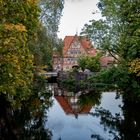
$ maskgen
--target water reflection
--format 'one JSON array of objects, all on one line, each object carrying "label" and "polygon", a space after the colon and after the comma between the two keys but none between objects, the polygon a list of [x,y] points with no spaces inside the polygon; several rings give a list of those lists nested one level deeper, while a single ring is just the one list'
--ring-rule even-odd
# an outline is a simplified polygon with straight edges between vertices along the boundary
[{"label": "water reflection", "polygon": [[[46,124],[46,128],[48,128],[52,131],[53,137],[52,135],[52,140],[58,140],[56,139],[67,140],[74,140],[72,139],[80,140],[103,139],[111,139],[114,137],[110,136],[110,132],[105,132],[104,128],[105,127],[100,124],[100,117],[98,117],[94,115],[96,112],[96,108],[105,105],[105,107],[108,103],[110,98],[109,96],[114,97],[111,99],[115,100],[115,94],[114,92],[107,94],[109,93],[103,93],[99,90],[87,90],[87,89],[80,91],[73,92],[72,90],[68,90],[65,88],[60,87],[55,84],[53,85],[52,86],[52,90],[54,93],[54,102],[53,106],[49,109],[48,116],[48,121]],[[122,103],[120,98],[119,101],[113,108],[117,113],[121,112],[121,110],[118,106]],[[108,100],[106,103],[101,101],[106,98]],[[114,100],[112,103],[114,104]]]},{"label": "water reflection", "polygon": [[[69,90],[64,87],[60,87],[56,84],[51,85],[47,84],[47,86],[41,81],[37,80],[34,84],[34,88],[32,96],[27,100],[21,103],[22,105],[18,107],[13,108],[4,95],[0,95],[0,139],[3,140],[67,140],[129,140],[140,140],[140,113],[139,108],[140,104],[136,102],[136,104],[128,102],[120,96],[116,96],[116,92],[103,92],[99,89],[93,90],[82,89],[82,91],[78,89],[74,90]],[[51,91],[54,95],[52,97]]]},{"label": "water reflection", "polygon": [[89,114],[91,109],[95,104],[98,105],[100,104],[101,94],[102,93],[100,93],[96,91],[96,92],[93,90],[86,90],[75,92],[71,92],[62,88],[59,88],[57,84],[53,84],[54,90],[54,97],[64,111],[67,115],[74,115],[76,119],[77,117],[78,119],[78,115],[83,114]]},{"label": "water reflection", "polygon": [[[97,108],[95,113],[94,116],[99,117],[100,115],[100,124],[102,124],[103,125],[105,130],[109,131],[109,132],[113,137],[113,139],[118,140],[139,140],[140,138],[140,113],[139,108],[140,104],[139,103],[135,104],[134,103],[126,102],[124,100],[124,104],[121,108],[123,113],[123,115],[121,115],[118,113],[117,112],[114,116],[109,110],[102,108]],[[116,133],[117,132],[119,133]]]},{"label": "water reflection", "polygon": [[49,109],[48,116],[48,122],[46,122],[46,128],[49,128],[52,132],[52,140],[58,140],[56,139],[67,140],[92,140],[90,139],[99,140],[140,140],[140,117],[139,104],[128,103],[123,99],[122,101],[122,96],[118,96],[115,92],[101,92],[101,90],[86,90],[79,91],[78,89],[74,90],[69,90],[64,87],[60,87],[56,84],[52,85],[52,90],[54,94],[54,105]]},{"label": "water reflection", "polygon": [[50,99],[51,95],[50,93],[46,91],[44,83],[38,79],[35,80],[34,86],[33,93],[28,100],[22,101],[19,106],[12,107],[10,102],[6,100],[6,96],[5,95],[1,95],[0,98],[0,139],[3,140],[50,140],[52,135],[51,131],[50,130],[45,128],[44,125],[47,120],[47,114],[45,113],[45,109],[49,108],[51,105],[51,101]]}]

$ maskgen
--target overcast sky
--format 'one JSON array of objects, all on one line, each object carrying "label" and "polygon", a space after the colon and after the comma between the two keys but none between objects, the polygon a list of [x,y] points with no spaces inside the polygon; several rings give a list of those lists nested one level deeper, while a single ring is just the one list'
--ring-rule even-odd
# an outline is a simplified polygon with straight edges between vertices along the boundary
[{"label": "overcast sky", "polygon": [[96,5],[97,4],[99,0],[65,0],[65,3],[60,22],[59,29],[58,37],[63,39],[66,35],[75,35],[77,31],[78,35],[86,22],[87,24],[89,20],[93,19],[97,19],[101,18],[101,17],[100,13],[95,14],[91,14],[94,12],[98,10],[99,11]]}]

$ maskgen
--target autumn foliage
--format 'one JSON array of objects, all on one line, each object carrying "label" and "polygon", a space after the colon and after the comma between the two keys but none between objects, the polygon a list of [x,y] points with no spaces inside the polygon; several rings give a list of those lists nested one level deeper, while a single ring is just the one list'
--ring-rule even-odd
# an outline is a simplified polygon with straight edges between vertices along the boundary
[{"label": "autumn foliage", "polygon": [[38,25],[38,15],[39,11],[36,0],[18,0],[14,2],[10,0],[1,0],[0,3],[0,10],[1,14],[0,19],[0,69],[0,94],[5,94],[10,101],[14,104],[19,101],[26,99],[31,92],[31,88],[33,80],[33,56],[29,50],[28,46],[28,42],[32,39],[35,33],[35,29]]},{"label": "autumn foliage", "polygon": [[140,76],[140,58],[137,58],[132,61],[130,63],[129,71],[136,74],[138,76]]}]

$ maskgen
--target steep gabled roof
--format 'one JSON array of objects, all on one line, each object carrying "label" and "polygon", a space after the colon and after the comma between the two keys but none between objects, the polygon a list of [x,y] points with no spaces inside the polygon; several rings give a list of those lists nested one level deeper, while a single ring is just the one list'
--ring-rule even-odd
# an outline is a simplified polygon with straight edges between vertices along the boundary
[{"label": "steep gabled roof", "polygon": [[73,114],[73,111],[67,100],[62,96],[54,96],[55,98],[58,102],[66,114]]},{"label": "steep gabled roof", "polygon": [[54,96],[57,101],[60,105],[66,114],[74,114],[78,113],[79,114],[84,114],[89,113],[92,107],[92,105],[85,105],[81,107],[79,106],[78,112],[73,109],[72,108],[70,104],[69,104],[67,99],[63,96]]},{"label": "steep gabled roof", "polygon": [[86,38],[80,38],[81,45],[86,49],[90,49],[91,47],[91,42]]},{"label": "steep gabled roof", "polygon": [[65,54],[69,48],[71,43],[72,43],[72,42],[74,38],[74,36],[66,36],[64,39],[64,43],[63,54]]},{"label": "steep gabled roof", "polygon": [[63,54],[65,54],[69,48],[74,39],[76,39],[76,37],[81,44],[85,50],[85,51],[89,51],[87,50],[91,48],[91,42],[86,38],[77,36],[77,35],[73,36],[66,36],[64,39],[64,43]]}]

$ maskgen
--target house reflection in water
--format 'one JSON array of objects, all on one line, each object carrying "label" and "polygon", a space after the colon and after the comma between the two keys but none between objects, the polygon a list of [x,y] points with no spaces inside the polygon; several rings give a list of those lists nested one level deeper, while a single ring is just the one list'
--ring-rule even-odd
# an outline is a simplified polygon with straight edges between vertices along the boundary
[{"label": "house reflection in water", "polygon": [[92,105],[90,104],[81,105],[79,102],[79,98],[82,94],[82,92],[75,93],[73,92],[69,92],[66,90],[64,90],[60,89],[56,84],[54,87],[54,97],[57,101],[61,107],[67,115],[74,115],[76,119],[77,117],[78,119],[78,115],[80,115],[89,114],[92,107]]}]

